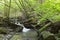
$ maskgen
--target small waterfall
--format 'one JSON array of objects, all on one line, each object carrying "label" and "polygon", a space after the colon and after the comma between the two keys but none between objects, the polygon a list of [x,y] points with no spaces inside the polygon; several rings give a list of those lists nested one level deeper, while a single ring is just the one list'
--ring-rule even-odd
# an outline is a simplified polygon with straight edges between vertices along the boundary
[{"label": "small waterfall", "polygon": [[23,28],[22,32],[28,32],[30,29],[25,28],[23,24],[17,23],[19,24],[15,23],[16,24],[22,26],[20,27],[24,27]]},{"label": "small waterfall", "polygon": [[29,32],[27,31],[31,30],[24,27],[22,31],[25,32]]}]

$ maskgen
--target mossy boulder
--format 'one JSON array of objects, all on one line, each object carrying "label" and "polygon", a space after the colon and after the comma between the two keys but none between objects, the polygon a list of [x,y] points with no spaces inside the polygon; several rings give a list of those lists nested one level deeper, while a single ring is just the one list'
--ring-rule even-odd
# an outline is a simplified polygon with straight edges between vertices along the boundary
[{"label": "mossy boulder", "polygon": [[55,36],[53,36],[55,35],[47,31],[43,31],[41,34],[43,35],[43,39],[46,40],[56,40]]},{"label": "mossy boulder", "polygon": [[9,33],[9,30],[8,29],[4,27],[0,27],[0,34],[5,34]]}]

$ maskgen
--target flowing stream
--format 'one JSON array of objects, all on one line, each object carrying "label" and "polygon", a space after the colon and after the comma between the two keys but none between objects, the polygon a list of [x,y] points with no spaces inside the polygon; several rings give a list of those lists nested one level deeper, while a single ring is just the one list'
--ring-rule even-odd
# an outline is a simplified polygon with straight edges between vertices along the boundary
[{"label": "flowing stream", "polygon": [[21,39],[19,40],[37,40],[37,35],[36,31],[32,29],[28,29],[23,26],[23,25],[19,23],[16,25],[19,25],[23,27],[22,33],[21,31],[19,34],[21,37]]},{"label": "flowing stream", "polygon": [[[22,26],[23,28],[22,32],[14,33],[16,34],[12,33],[13,34],[15,35],[8,34],[6,35],[0,34],[0,40],[33,40],[37,40],[37,34],[35,30],[25,28],[22,24],[18,23],[19,24],[15,23],[16,24]],[[11,36],[12,36],[12,37],[11,38]],[[9,39],[9,38],[10,38],[11,39]]]}]

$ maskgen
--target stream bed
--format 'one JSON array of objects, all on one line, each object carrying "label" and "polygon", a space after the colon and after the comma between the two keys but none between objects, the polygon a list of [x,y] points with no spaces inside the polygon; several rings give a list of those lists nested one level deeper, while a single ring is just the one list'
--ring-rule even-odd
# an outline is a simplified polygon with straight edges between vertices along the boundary
[{"label": "stream bed", "polygon": [[[33,30],[30,30],[28,32],[19,32],[19,33],[15,33],[13,36],[11,34],[8,34],[8,35],[3,35],[3,34],[0,34],[0,40],[37,40],[37,34],[36,31]],[[11,37],[12,36],[12,37]]]}]

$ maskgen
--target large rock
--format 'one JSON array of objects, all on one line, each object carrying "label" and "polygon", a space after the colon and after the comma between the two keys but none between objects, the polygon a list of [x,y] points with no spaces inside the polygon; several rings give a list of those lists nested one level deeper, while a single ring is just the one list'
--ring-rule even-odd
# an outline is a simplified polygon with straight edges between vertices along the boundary
[{"label": "large rock", "polygon": [[36,31],[31,30],[27,32],[23,32],[15,34],[10,40],[37,40],[37,35]]},{"label": "large rock", "polygon": [[46,40],[56,40],[55,36],[53,36],[55,35],[47,31],[43,31],[41,34],[43,35],[43,39]]}]

